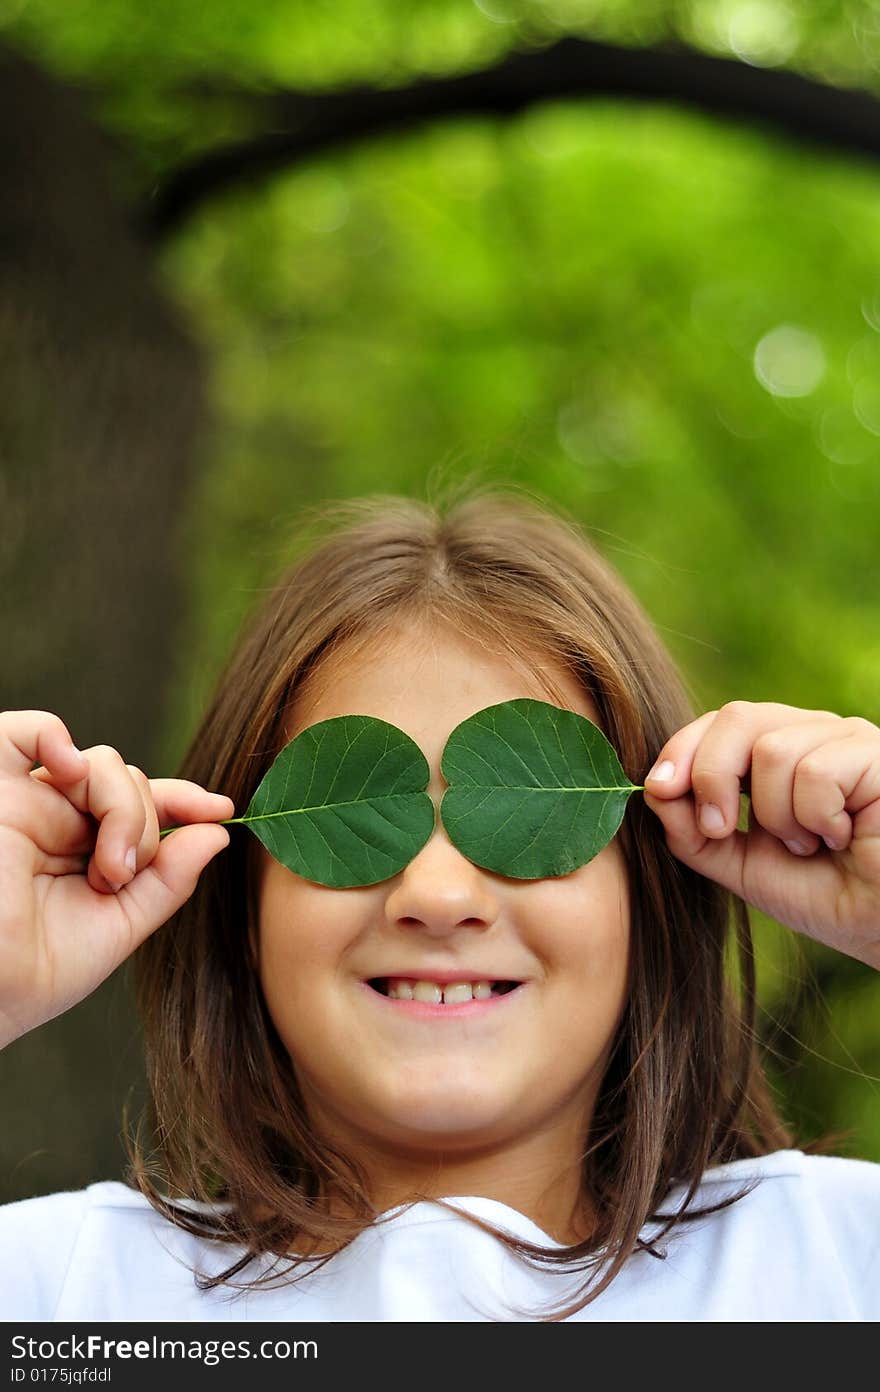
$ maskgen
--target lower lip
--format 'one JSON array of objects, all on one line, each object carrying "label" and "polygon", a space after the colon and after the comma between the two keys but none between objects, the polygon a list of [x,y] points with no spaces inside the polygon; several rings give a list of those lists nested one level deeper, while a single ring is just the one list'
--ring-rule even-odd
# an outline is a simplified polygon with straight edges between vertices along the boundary
[{"label": "lower lip", "polygon": [[511,991],[484,999],[448,1004],[438,1004],[410,999],[399,999],[386,996],[377,991],[366,982],[361,982],[363,987],[375,1001],[402,1016],[415,1019],[461,1019],[492,1014],[503,1008],[506,1003],[522,994],[525,983],[521,983]]}]

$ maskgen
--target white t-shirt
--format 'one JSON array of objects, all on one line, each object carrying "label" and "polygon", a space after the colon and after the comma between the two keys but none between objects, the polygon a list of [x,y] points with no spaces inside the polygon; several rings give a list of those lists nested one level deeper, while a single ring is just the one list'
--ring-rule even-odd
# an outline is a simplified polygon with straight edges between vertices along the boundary
[{"label": "white t-shirt", "polygon": [[[320,1321],[462,1321],[534,1318],[572,1295],[583,1274],[528,1268],[495,1239],[432,1201],[391,1209],[347,1248],[297,1284],[237,1292],[225,1286],[203,1293],[194,1284],[193,1267],[213,1274],[230,1265],[242,1249],[196,1237],[162,1219],[140,1194],[117,1182],[100,1182],[78,1192],[64,1192],[0,1206],[0,1318],[5,1320]],[[711,1216],[686,1224],[660,1244],[667,1254],[665,1261],[642,1251],[632,1256],[608,1289],[573,1319],[616,1321],[847,1321],[880,1319],[880,1165],[865,1161],[812,1156],[791,1150],[706,1171],[697,1202],[714,1202],[756,1176],[759,1182],[749,1195]],[[455,1205],[548,1248],[559,1246],[524,1215],[493,1198],[455,1196]],[[265,1258],[234,1279],[250,1279],[269,1265]],[[672,1190],[662,1209],[669,1211],[684,1191]],[[645,1225],[643,1236],[658,1232],[658,1225]]]}]

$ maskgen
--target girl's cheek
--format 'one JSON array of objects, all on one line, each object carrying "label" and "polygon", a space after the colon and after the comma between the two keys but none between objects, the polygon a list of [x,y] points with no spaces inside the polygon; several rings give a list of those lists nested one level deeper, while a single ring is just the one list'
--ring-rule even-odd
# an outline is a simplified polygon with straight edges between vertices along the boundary
[{"label": "girl's cheek", "polygon": [[343,892],[305,882],[276,864],[277,874],[271,868],[267,873],[260,902],[260,966],[264,992],[278,994],[277,981],[283,980],[285,993],[290,996],[297,990],[342,967],[355,935],[352,925],[352,905]]}]

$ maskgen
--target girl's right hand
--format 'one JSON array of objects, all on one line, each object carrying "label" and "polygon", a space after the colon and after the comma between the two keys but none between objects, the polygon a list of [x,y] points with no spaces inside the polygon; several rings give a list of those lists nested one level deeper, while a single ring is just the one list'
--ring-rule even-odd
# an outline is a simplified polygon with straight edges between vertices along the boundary
[{"label": "girl's right hand", "polygon": [[[0,1047],[65,1011],[90,993],[190,896],[205,865],[230,842],[226,828],[210,824],[235,816],[232,800],[183,779],[149,779],[111,747],[100,745],[79,754],[62,719],[48,711],[0,711]],[[161,826],[187,824],[160,841]]]}]

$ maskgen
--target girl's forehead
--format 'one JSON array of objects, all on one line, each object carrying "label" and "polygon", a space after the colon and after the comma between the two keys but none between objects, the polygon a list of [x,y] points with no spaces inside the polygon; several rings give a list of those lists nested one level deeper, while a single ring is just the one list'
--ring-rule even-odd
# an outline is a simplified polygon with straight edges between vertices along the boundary
[{"label": "girl's forehead", "polygon": [[317,721],[347,714],[371,714],[405,727],[411,718],[427,733],[448,731],[463,718],[497,702],[527,696],[576,711],[602,726],[596,706],[579,678],[553,654],[519,645],[513,651],[490,634],[473,637],[444,626],[405,625],[385,630],[371,640],[341,643],[317,663],[294,693],[285,723],[289,739]]}]

